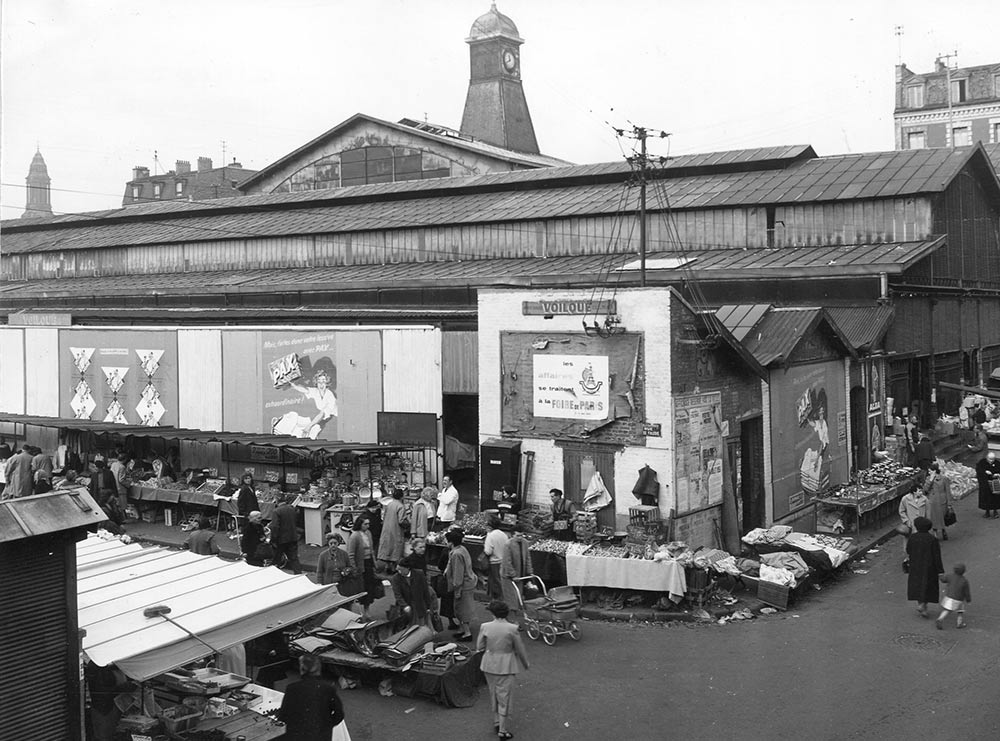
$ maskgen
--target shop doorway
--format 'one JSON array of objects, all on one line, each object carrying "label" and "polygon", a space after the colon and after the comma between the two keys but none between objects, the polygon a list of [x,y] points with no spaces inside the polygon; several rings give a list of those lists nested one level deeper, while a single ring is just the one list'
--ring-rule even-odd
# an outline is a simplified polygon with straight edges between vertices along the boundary
[{"label": "shop doorway", "polygon": [[595,472],[599,472],[612,498],[612,503],[597,512],[597,526],[615,528],[615,522],[614,449],[592,445],[575,445],[563,448],[563,463],[564,475],[563,488],[566,498],[574,502],[577,506],[582,508],[584,495]]},{"label": "shop doorway", "polygon": [[764,450],[763,417],[758,416],[740,421],[740,486],[739,493],[742,513],[741,534],[765,525],[766,512],[764,486]]},{"label": "shop doorway", "polygon": [[859,386],[855,386],[850,391],[850,442],[852,454],[853,470],[867,469],[870,465],[870,454],[871,448],[868,438],[868,394],[866,388]]},{"label": "shop doorway", "polygon": [[478,472],[479,410],[478,406],[479,398],[477,394],[442,394],[442,428],[444,452],[444,473],[450,476],[461,494],[463,503],[470,504],[474,502],[478,510],[479,477]]}]

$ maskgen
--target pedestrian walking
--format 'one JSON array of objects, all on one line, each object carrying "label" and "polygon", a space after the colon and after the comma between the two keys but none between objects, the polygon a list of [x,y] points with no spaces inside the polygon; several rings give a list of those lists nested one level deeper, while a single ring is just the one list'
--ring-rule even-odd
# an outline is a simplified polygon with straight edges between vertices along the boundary
[{"label": "pedestrian walking", "polygon": [[511,621],[520,624],[520,604],[517,589],[513,580],[533,575],[534,571],[528,544],[520,532],[516,531],[511,534],[506,546],[501,567],[501,580],[503,597],[509,608]]},{"label": "pedestrian walking", "polygon": [[334,682],[322,678],[322,662],[315,654],[304,654],[299,659],[300,680],[292,683],[286,688],[277,717],[285,726],[285,737],[299,741],[337,741],[350,738],[344,719],[344,710]]},{"label": "pedestrian walking", "polygon": [[6,481],[5,498],[17,498],[31,495],[33,491],[32,455],[30,451],[30,446],[23,446],[21,450],[7,459],[5,466]]},{"label": "pedestrian walking", "polygon": [[[895,530],[907,539],[914,533],[914,521],[920,517],[926,517],[927,511],[927,498],[921,489],[916,489],[902,496],[898,509],[901,523]],[[903,566],[905,572],[908,568],[908,559],[904,559]]]},{"label": "pedestrian walking", "polygon": [[451,477],[445,475],[442,480],[442,488],[437,497],[438,503],[436,517],[435,530],[441,531],[446,530],[454,524],[457,516],[457,511],[459,503],[460,495],[457,489],[453,484]]},{"label": "pedestrian walking", "polygon": [[994,487],[1000,486],[1000,464],[994,451],[989,451],[987,455],[976,464],[977,479],[979,490],[979,498],[978,505],[980,509],[984,510],[983,518],[997,518],[1000,511],[1000,492],[994,492]]},{"label": "pedestrian walking", "polygon": [[260,511],[253,511],[248,514],[247,523],[242,533],[240,540],[241,553],[249,565],[260,567],[264,565],[263,560],[259,552],[260,547],[266,540],[265,529],[262,523],[262,515]]},{"label": "pedestrian walking", "polygon": [[404,490],[400,488],[395,488],[392,494],[392,498],[386,503],[383,516],[382,529],[377,549],[377,558],[380,563],[380,567],[388,574],[394,572],[398,561],[402,559],[406,539],[404,533],[405,507],[403,503]]},{"label": "pedestrian walking", "polygon": [[507,536],[500,528],[500,518],[494,514],[490,514],[488,518],[488,531],[484,541],[484,553],[489,559],[489,570],[487,580],[487,595],[490,600],[502,599],[503,593],[501,582],[501,565],[508,540]]},{"label": "pedestrian walking", "polygon": [[936,456],[933,445],[929,438],[926,434],[921,434],[919,441],[916,445],[914,450],[916,464],[921,470],[926,472],[935,461]]},{"label": "pedestrian walking", "polygon": [[374,549],[370,532],[371,520],[363,515],[355,519],[352,533],[347,543],[348,568],[343,571],[338,589],[342,595],[349,596],[365,592],[358,600],[362,608],[362,616],[365,621],[370,620],[369,609],[371,604],[378,598],[384,596],[384,590],[381,579],[376,577],[374,566]]},{"label": "pedestrian walking", "polygon": [[349,565],[349,559],[345,545],[344,539],[337,531],[326,534],[326,540],[328,548],[321,553],[318,560],[316,572],[317,583],[324,585],[339,585],[343,576],[343,572]]},{"label": "pedestrian walking", "polygon": [[928,602],[937,602],[939,598],[938,578],[944,571],[942,562],[939,541],[930,533],[931,521],[924,516],[916,517],[914,524],[916,532],[907,539],[906,548],[909,564],[907,587],[907,599],[916,601],[918,614],[924,618],[928,618],[927,607]]},{"label": "pedestrian walking", "polygon": [[489,688],[495,731],[499,739],[511,739],[513,735],[508,728],[512,705],[512,696],[517,673],[530,668],[526,650],[516,625],[507,621],[509,609],[506,603],[500,600],[493,600],[487,608],[494,616],[493,620],[481,625],[476,649],[484,651],[481,662],[481,668]]},{"label": "pedestrian walking", "polygon": [[298,553],[298,544],[299,538],[296,526],[296,508],[291,505],[289,494],[284,494],[274,511],[270,525],[271,529],[271,535],[270,542],[274,550],[274,556],[275,564],[283,568],[290,568],[294,574],[301,574],[301,568]]},{"label": "pedestrian walking", "polygon": [[412,506],[411,529],[411,535],[412,539],[425,538],[431,531],[436,510],[434,499],[437,493],[436,488],[428,486],[422,489],[420,499]]},{"label": "pedestrian walking", "polygon": [[966,568],[965,563],[956,563],[953,568],[953,573],[948,575],[941,575],[940,580],[947,585],[945,594],[940,603],[942,609],[936,620],[937,629],[943,629],[943,623],[952,612],[956,612],[957,628],[962,630],[966,625],[964,620],[965,606],[971,602],[971,589],[968,580],[965,576]]},{"label": "pedestrian walking", "polygon": [[940,466],[935,462],[931,464],[928,474],[923,486],[923,490],[927,498],[927,517],[932,521],[932,531],[934,535],[942,540],[948,540],[945,517],[951,498],[951,483],[949,478],[940,472]]},{"label": "pedestrian walking", "polygon": [[450,548],[448,561],[445,573],[449,590],[453,594],[455,618],[460,624],[460,629],[453,634],[458,641],[469,641],[472,637],[471,625],[474,609],[473,593],[478,580],[474,572],[472,558],[463,544],[464,532],[460,529],[452,529],[447,532],[445,536]]}]

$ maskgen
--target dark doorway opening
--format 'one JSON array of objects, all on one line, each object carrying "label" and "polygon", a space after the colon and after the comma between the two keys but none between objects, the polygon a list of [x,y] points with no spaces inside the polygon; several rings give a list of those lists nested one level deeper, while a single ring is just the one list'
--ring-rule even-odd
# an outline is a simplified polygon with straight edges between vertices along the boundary
[{"label": "dark doorway opening", "polygon": [[741,421],[740,436],[740,495],[742,518],[742,527],[741,534],[765,525],[766,514],[764,480],[764,447],[763,420],[762,415]]}]

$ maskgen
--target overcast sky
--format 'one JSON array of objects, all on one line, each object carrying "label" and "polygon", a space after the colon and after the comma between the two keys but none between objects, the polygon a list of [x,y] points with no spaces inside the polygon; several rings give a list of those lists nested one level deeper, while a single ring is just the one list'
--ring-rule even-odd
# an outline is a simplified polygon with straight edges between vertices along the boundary
[{"label": "overcast sky", "polygon": [[[247,168],[260,169],[359,111],[388,120],[419,118],[458,128],[469,78],[468,34],[473,21],[490,8],[488,0],[173,0],[164,4],[126,0],[2,0],[2,219],[19,217],[25,206],[24,180],[37,143],[48,165],[55,213],[117,208],[134,165],[173,169],[175,160],[211,156],[216,166],[235,157]],[[703,152],[781,144],[812,144],[820,155],[892,149],[893,70],[899,53],[893,27],[903,25],[902,58],[914,72],[930,71],[936,54],[957,51],[960,66],[1000,62],[996,33],[996,0],[927,1],[703,0],[500,0],[498,9],[513,19],[525,41],[520,54],[524,87],[541,152],[577,163],[612,161],[623,155],[612,129],[632,122],[672,133],[670,140],[651,145],[655,154]]]}]

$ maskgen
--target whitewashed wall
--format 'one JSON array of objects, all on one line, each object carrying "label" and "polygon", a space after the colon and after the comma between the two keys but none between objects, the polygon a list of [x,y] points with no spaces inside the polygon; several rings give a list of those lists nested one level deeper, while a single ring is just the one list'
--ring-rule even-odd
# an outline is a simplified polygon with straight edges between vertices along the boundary
[{"label": "whitewashed wall", "polygon": [[178,375],[178,427],[215,431],[223,429],[222,352],[222,330],[212,329],[186,329],[177,331]]},{"label": "whitewashed wall", "polygon": [[[0,411],[24,415],[26,402],[25,379],[25,349],[24,330],[19,328],[0,328]],[[53,390],[58,405],[58,383]]]}]

